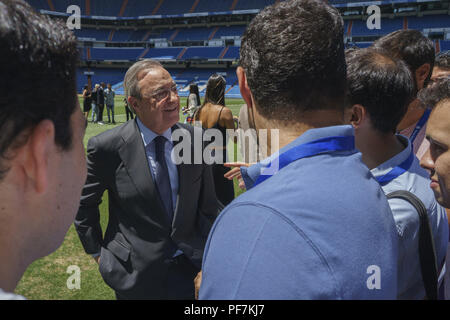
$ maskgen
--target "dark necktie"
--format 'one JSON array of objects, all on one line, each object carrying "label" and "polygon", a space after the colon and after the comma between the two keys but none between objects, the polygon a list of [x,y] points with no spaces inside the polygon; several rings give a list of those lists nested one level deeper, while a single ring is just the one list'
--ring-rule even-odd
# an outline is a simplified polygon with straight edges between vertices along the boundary
[{"label": "dark necktie", "polygon": [[157,136],[155,139],[156,168],[155,177],[157,187],[162,201],[171,222],[173,218],[172,188],[171,189],[169,172],[165,158],[165,150],[164,146],[166,141],[166,138],[162,136]]}]

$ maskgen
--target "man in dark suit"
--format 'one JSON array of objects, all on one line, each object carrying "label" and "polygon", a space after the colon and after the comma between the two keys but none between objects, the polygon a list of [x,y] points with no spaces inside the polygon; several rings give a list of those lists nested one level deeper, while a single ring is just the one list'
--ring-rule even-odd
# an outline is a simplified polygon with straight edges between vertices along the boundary
[{"label": "man in dark suit", "polygon": [[[136,63],[128,70],[124,80],[125,91],[130,108],[136,113],[136,119],[90,139],[87,150],[88,177],[82,194],[80,208],[74,223],[86,252],[93,255],[99,264],[100,272],[106,283],[115,290],[118,299],[194,299],[194,279],[200,270],[205,243],[211,227],[219,211],[219,205],[216,199],[211,167],[202,163],[197,164],[187,161],[178,165],[171,158],[172,149],[180,142],[184,145],[188,142],[188,150],[184,150],[179,154],[186,152],[194,157],[194,146],[188,141],[194,141],[194,131],[199,130],[196,134],[201,134],[202,129],[178,123],[180,103],[175,84],[169,73],[157,61],[145,60]],[[101,230],[98,206],[105,190],[109,192],[109,222],[104,238]],[[171,134],[181,133],[181,141],[172,141]]]}]

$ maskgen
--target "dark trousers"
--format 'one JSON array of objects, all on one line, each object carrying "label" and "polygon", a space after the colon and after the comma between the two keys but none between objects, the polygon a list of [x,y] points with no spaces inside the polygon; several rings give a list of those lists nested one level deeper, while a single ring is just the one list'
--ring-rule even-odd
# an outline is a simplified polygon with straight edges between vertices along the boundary
[{"label": "dark trousers", "polygon": [[126,116],[128,122],[129,119],[133,119],[134,118],[133,113],[129,108],[128,106],[125,106]]},{"label": "dark trousers", "polygon": [[[200,269],[193,265],[191,261],[183,255],[182,255],[175,258],[166,260],[166,263],[168,267],[168,272],[164,284],[164,288],[160,291],[164,292],[163,296],[150,298],[144,297],[137,299],[148,299],[171,300],[195,300],[195,295],[194,280]],[[116,300],[128,300],[131,299],[124,294],[116,291]],[[148,284],[150,289],[152,284]],[[131,298],[132,300],[137,298]]]},{"label": "dark trousers", "polygon": [[[114,117],[114,105],[106,105],[107,109],[108,121],[111,122],[111,118],[112,117],[112,121],[113,123],[115,122]],[[110,118],[110,113],[111,111],[111,116]]]},{"label": "dark trousers", "polygon": [[104,104],[99,104],[97,105],[98,111],[98,120],[96,121],[103,122],[103,116]]}]

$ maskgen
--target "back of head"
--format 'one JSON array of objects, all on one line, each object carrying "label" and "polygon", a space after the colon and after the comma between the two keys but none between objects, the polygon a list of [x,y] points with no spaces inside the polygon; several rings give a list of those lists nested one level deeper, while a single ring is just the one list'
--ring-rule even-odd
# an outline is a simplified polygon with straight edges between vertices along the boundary
[{"label": "back of head", "polygon": [[450,78],[446,78],[440,78],[433,81],[428,87],[421,90],[418,95],[419,99],[425,107],[430,108],[434,108],[440,103],[445,100],[450,100]]},{"label": "back of head", "polygon": [[[27,141],[23,133],[44,119],[52,120],[55,128],[55,142],[63,149],[69,149],[72,141],[72,133],[70,123],[70,118],[76,107],[76,85],[75,76],[78,54],[76,38],[70,30],[61,22],[52,21],[49,17],[38,14],[28,4],[21,0],[0,0],[0,72],[2,76],[0,80],[0,161],[4,159],[11,148],[18,147]],[[0,180],[7,169],[1,164],[0,169]]]},{"label": "back of head", "polygon": [[407,65],[401,60],[392,58],[379,50],[369,48],[348,52],[346,56],[347,60],[347,75],[348,87],[347,106],[350,107],[357,104],[362,105],[366,110],[370,117],[371,123],[376,130],[382,133],[394,133],[398,124],[406,113],[409,103],[413,100],[414,86],[411,73]]},{"label": "back of head", "polygon": [[373,47],[382,49],[391,57],[405,61],[413,75],[415,77],[414,72],[421,66],[428,63],[430,66],[430,72],[424,84],[426,86],[431,76],[435,58],[435,50],[433,42],[422,34],[419,30],[398,30],[380,38],[374,42]]},{"label": "back of head", "polygon": [[226,81],[223,76],[216,74],[212,74],[209,79],[207,83],[204,104],[208,103],[225,106],[225,95]]},{"label": "back of head", "polygon": [[198,86],[197,84],[190,84],[189,88],[190,92],[190,93],[197,94],[198,94],[199,91]]},{"label": "back of head", "polygon": [[321,0],[293,0],[281,2],[268,7],[261,11],[252,21],[243,36],[240,52],[240,62],[245,72],[249,87],[262,115],[267,118],[284,121],[299,120],[303,112],[324,109],[339,109],[343,111],[346,81],[346,70],[343,37],[343,21],[338,11]]},{"label": "back of head", "polygon": [[450,71],[450,50],[448,50],[446,51],[440,52],[436,57],[435,62],[435,66],[441,69],[448,71]]}]

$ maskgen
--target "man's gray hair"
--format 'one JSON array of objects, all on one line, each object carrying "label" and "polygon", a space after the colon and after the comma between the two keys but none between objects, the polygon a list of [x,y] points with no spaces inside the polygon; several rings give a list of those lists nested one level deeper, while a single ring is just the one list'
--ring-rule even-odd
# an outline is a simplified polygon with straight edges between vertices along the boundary
[{"label": "man's gray hair", "polygon": [[[131,96],[138,99],[141,99],[140,89],[138,85],[138,74],[143,70],[149,69],[153,69],[158,67],[163,68],[162,64],[156,60],[148,59],[144,59],[133,64],[127,71],[125,75],[123,84],[125,92],[125,96],[127,100]],[[130,103],[129,108],[135,113],[134,107]]]}]

